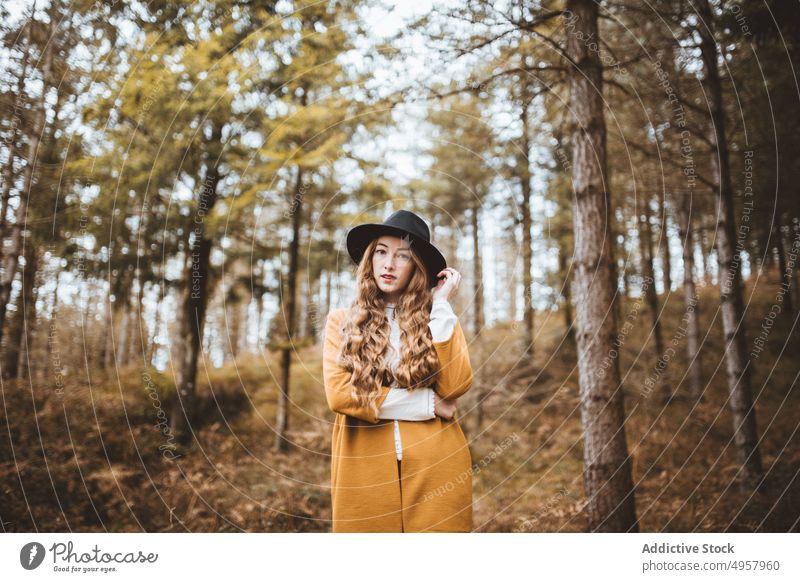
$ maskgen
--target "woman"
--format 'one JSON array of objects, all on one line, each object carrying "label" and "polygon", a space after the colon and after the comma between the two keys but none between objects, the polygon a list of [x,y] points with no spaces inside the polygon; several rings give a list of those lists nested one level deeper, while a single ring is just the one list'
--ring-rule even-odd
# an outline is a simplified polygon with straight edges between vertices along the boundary
[{"label": "woman", "polygon": [[348,253],[358,266],[356,275],[357,293],[351,307],[330,312],[326,324],[323,359],[324,386],[329,407],[337,413],[333,429],[331,475],[334,532],[466,532],[472,529],[471,459],[465,437],[455,417],[456,400],[471,387],[473,377],[464,333],[449,303],[462,279],[432,244],[426,222],[410,211],[398,210],[382,224],[362,224],[351,229],[347,237]]}]

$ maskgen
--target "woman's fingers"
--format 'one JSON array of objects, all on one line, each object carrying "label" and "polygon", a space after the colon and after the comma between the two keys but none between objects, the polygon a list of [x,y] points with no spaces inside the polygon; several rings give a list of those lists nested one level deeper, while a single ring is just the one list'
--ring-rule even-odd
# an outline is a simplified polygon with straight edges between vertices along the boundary
[{"label": "woman's fingers", "polygon": [[461,275],[455,268],[447,267],[441,271],[437,275],[437,277],[445,276],[444,282],[452,281],[453,285],[457,287],[461,279]]}]

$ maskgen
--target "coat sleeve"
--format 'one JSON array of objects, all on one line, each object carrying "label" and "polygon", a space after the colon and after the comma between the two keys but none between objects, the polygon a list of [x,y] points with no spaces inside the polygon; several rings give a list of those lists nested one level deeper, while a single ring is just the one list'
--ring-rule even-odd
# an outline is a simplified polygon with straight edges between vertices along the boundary
[{"label": "coat sleeve", "polygon": [[457,322],[452,335],[448,340],[433,344],[438,356],[440,364],[440,370],[437,376],[437,384],[436,391],[442,399],[458,398],[469,390],[473,381],[473,373],[469,357],[468,346],[460,322]]},{"label": "coat sleeve", "polygon": [[[337,355],[341,347],[341,337],[340,326],[343,320],[344,310],[340,309],[328,313],[324,335],[323,360],[323,381],[327,402],[330,409],[337,413],[347,415],[374,424],[379,423],[378,410],[373,411],[369,407],[359,405],[352,395],[351,374],[336,362]],[[377,409],[379,409],[391,390],[388,386],[383,386],[376,402]]]},{"label": "coat sleeve", "polygon": [[435,418],[434,391],[430,388],[420,388],[412,390],[397,388],[391,388],[388,396],[384,401],[379,410],[379,418],[414,421],[429,420]]}]

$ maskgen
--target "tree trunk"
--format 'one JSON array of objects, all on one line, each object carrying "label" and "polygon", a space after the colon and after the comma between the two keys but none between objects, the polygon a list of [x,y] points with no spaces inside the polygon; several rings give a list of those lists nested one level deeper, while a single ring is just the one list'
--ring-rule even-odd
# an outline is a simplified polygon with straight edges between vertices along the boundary
[{"label": "tree trunk", "polygon": [[[783,235],[784,228],[779,224],[774,227],[774,234],[778,256],[779,270],[779,275],[778,279],[780,288],[784,293],[783,298],[784,307],[788,313],[794,312],[794,305],[793,290],[791,285],[792,271],[795,263],[791,259],[787,262],[787,251]],[[791,245],[788,251],[791,252]]]},{"label": "tree trunk", "polygon": [[134,324],[130,326],[133,333],[129,338],[127,357],[126,364],[131,365],[137,365],[139,360],[144,367],[147,360],[147,340],[150,336],[144,314],[144,294],[145,284],[142,274],[141,269],[137,268],[136,280],[137,282],[137,294],[134,296],[135,302],[131,307],[130,314]]},{"label": "tree trunk", "polygon": [[308,271],[303,269],[299,269],[297,275],[297,284],[295,302],[296,304],[295,309],[296,316],[295,325],[296,337],[299,341],[304,338],[307,324],[306,318],[309,306],[307,300],[307,293],[306,280],[308,276]]},{"label": "tree trunk", "polygon": [[[613,317],[616,323],[621,317],[621,297],[622,293],[618,286],[620,286],[618,273],[619,263],[617,259],[617,246],[621,247],[621,255],[625,257],[625,249],[623,245],[618,239],[619,234],[613,224],[609,222],[609,228],[608,235],[610,239],[608,261],[609,259],[609,269],[608,271],[610,288],[612,292],[612,301]],[[606,210],[607,216],[611,216],[610,205],[610,201],[607,200]]]},{"label": "tree trunk", "polygon": [[529,106],[527,94],[523,94],[521,111],[522,133],[522,154],[519,159],[520,173],[520,178],[522,186],[521,220],[522,230],[522,251],[523,267],[522,280],[524,293],[523,294],[523,348],[521,356],[528,360],[532,360],[534,352],[534,316],[532,278],[532,245],[530,205],[531,199],[530,151]]},{"label": "tree trunk", "polygon": [[[508,320],[513,323],[516,322],[517,312],[517,302],[516,267],[516,253],[512,252],[504,252],[504,274],[505,278],[510,284],[508,291]],[[503,243],[505,249],[514,249],[518,248],[518,240],[516,234],[516,228],[508,228],[508,241]]]},{"label": "tree trunk", "polygon": [[112,365],[113,349],[115,344],[113,322],[119,319],[119,303],[116,299],[112,304],[111,299],[111,292],[109,289],[109,296],[106,304],[105,333],[105,339],[103,357],[103,370],[109,370]]},{"label": "tree trunk", "polygon": [[22,106],[26,88],[27,74],[29,62],[32,24],[37,2],[34,2],[31,12],[31,17],[26,28],[26,34],[25,47],[23,55],[20,74],[17,80],[17,84],[13,111],[11,116],[12,126],[7,146],[8,150],[8,157],[3,170],[2,193],[0,197],[0,240],[5,240],[6,225],[11,189],[14,179],[14,161],[17,155],[16,151],[17,143],[17,127],[21,122],[21,116],[19,111]]},{"label": "tree trunk", "polygon": [[626,268],[623,273],[622,280],[622,297],[627,300],[630,296],[630,289],[631,285],[630,278],[630,269]]},{"label": "tree trunk", "polygon": [[299,306],[298,315],[299,319],[297,327],[299,337],[308,338],[314,338],[315,334],[314,329],[314,314],[316,310],[313,294],[313,284],[310,280],[311,269],[308,269],[299,274],[301,283],[299,297]]},{"label": "tree trunk", "polygon": [[711,285],[713,281],[710,258],[712,249],[708,236],[708,228],[706,223],[707,219],[704,214],[699,229],[699,236],[697,237],[700,247],[700,251],[702,279],[703,285]]},{"label": "tree trunk", "polygon": [[659,206],[660,232],[660,238],[663,245],[663,275],[664,293],[668,296],[672,288],[671,269],[671,254],[669,246],[669,237],[667,207],[665,195],[658,196]]},{"label": "tree trunk", "polygon": [[640,217],[639,224],[639,241],[642,277],[642,288],[652,319],[652,334],[654,339],[656,364],[653,370],[660,371],[656,380],[659,386],[657,394],[657,401],[662,404],[668,401],[670,396],[670,388],[665,376],[666,366],[660,369],[662,358],[664,354],[664,345],[660,319],[658,295],[655,285],[655,278],[653,262],[652,234],[649,201],[645,199],[643,205],[643,213]]},{"label": "tree trunk", "polygon": [[47,43],[43,57],[44,61],[42,70],[43,82],[36,109],[29,139],[28,149],[23,177],[23,182],[15,215],[15,221],[8,234],[10,241],[2,260],[2,275],[0,275],[0,338],[4,332],[7,307],[10,299],[12,284],[17,272],[19,263],[19,255],[22,245],[23,231],[27,215],[28,198],[33,184],[34,172],[37,162],[37,156],[39,145],[46,121],[45,112],[46,95],[50,88],[50,74],[52,66],[55,41],[53,37],[58,20],[54,3],[50,13],[50,23],[48,29],[48,35],[51,40]]},{"label": "tree trunk", "polygon": [[38,250],[29,241],[25,248],[25,266],[22,272],[22,309],[17,311],[17,315],[21,316],[21,334],[19,344],[19,351],[17,367],[17,378],[24,378],[30,374],[31,353],[36,329],[36,316],[37,276],[39,264]]},{"label": "tree trunk", "polygon": [[[206,149],[206,176],[202,183],[198,209],[202,208],[204,212],[203,216],[197,215],[195,219],[194,231],[187,264],[184,297],[180,318],[178,338],[179,352],[180,356],[176,372],[176,390],[171,412],[171,429],[176,438],[183,444],[187,444],[191,435],[188,430],[194,420],[194,410],[196,402],[196,380],[199,354],[201,349],[210,289],[210,256],[214,241],[206,237],[205,220],[202,218],[210,216],[218,197],[217,189],[222,178],[217,167],[218,158]],[[221,127],[215,126],[208,146],[216,151],[221,139]]]},{"label": "tree trunk", "polygon": [[20,352],[20,343],[22,340],[23,331],[24,293],[19,293],[16,298],[16,302],[15,309],[12,316],[7,319],[7,330],[2,347],[2,378],[6,379],[17,378],[19,369],[18,367]]},{"label": "tree trunk", "polygon": [[131,307],[126,300],[120,308],[122,314],[122,318],[119,331],[116,354],[116,367],[123,367],[127,365],[128,359],[129,342],[130,334],[130,320],[132,316],[132,311]]},{"label": "tree trunk", "polygon": [[700,348],[699,329],[699,305],[694,276],[694,242],[690,216],[686,205],[682,205],[679,211],[679,220],[680,236],[683,246],[683,279],[685,308],[684,321],[681,322],[682,332],[686,334],[686,352],[688,364],[687,376],[688,376],[690,398],[694,401],[702,400],[703,394],[702,363]]},{"label": "tree trunk", "polygon": [[264,299],[263,294],[256,295],[256,316],[257,320],[256,343],[257,347],[260,352],[264,336],[262,332],[264,325]]},{"label": "tree trunk", "polygon": [[758,445],[758,433],[752,393],[751,368],[749,364],[743,302],[739,251],[737,246],[729,156],[726,134],[722,87],[718,69],[718,50],[713,34],[713,19],[712,10],[708,0],[700,0],[698,6],[700,46],[705,72],[703,81],[710,109],[712,130],[710,134],[712,175],[716,178],[719,209],[717,213],[716,246],[718,262],[723,330],[725,335],[725,357],[730,398],[729,403],[733,417],[734,439],[738,462],[741,466],[742,485],[750,487],[760,487],[764,475]]},{"label": "tree trunk", "polygon": [[208,299],[205,317],[203,334],[201,340],[201,345],[198,356],[198,361],[201,359],[206,362],[212,362],[212,352],[219,334],[219,318],[218,314],[214,312],[214,301],[211,299],[215,296],[209,285],[207,292]]},{"label": "tree trunk", "polygon": [[566,13],[567,51],[575,65],[570,70],[570,106],[574,116],[573,131],[573,184],[576,200],[574,206],[576,325],[584,455],[584,481],[590,530],[614,532],[638,531],[630,458],[628,454],[624,426],[624,405],[618,360],[614,358],[608,369],[600,372],[617,336],[617,325],[613,316],[613,296],[610,242],[608,238],[610,201],[607,186],[606,135],[602,96],[602,71],[597,53],[590,50],[581,39],[598,38],[598,5],[590,0],[568,0]]},{"label": "tree trunk", "polygon": [[[60,267],[56,267],[54,291],[53,292],[53,305],[48,330],[48,338],[46,351],[48,364],[53,362],[52,356],[54,347],[58,348],[57,344],[58,338],[57,333],[58,311],[59,306],[58,295],[60,283]],[[53,376],[56,374],[57,370],[53,369]],[[56,346],[52,345],[56,342]]]},{"label": "tree trunk", "polygon": [[307,280],[306,286],[306,291],[305,295],[306,299],[307,311],[305,319],[305,327],[304,334],[312,343],[316,341],[317,335],[317,325],[319,309],[318,303],[315,299],[316,295],[313,290],[315,283]]},{"label": "tree trunk", "polygon": [[784,247],[782,237],[782,230],[779,224],[773,222],[772,233],[772,239],[774,242],[774,247],[777,258],[777,264],[775,265],[777,273],[776,279],[780,285],[784,283],[784,275],[786,271],[786,260],[784,252]]},{"label": "tree trunk", "polygon": [[176,378],[176,393],[172,404],[171,427],[174,435],[184,444],[188,442],[190,435],[188,431],[194,420],[194,408],[196,397],[196,379],[199,355],[202,342],[208,298],[208,280],[210,256],[212,241],[204,237],[199,237],[192,245],[182,308],[180,313],[178,343],[180,347]]},{"label": "tree trunk", "polygon": [[303,168],[298,167],[293,199],[290,210],[292,214],[292,240],[289,247],[289,264],[287,286],[287,294],[282,303],[285,309],[284,313],[286,329],[286,337],[288,344],[282,351],[281,358],[281,367],[282,375],[277,410],[275,451],[288,451],[289,442],[286,438],[286,434],[289,428],[289,399],[291,359],[295,334],[297,282],[300,235],[302,221],[303,199]]},{"label": "tree trunk", "polygon": [[471,224],[473,248],[473,287],[474,307],[473,330],[475,338],[479,335],[484,326],[483,287],[482,272],[482,261],[480,249],[479,228],[479,219],[478,215],[479,207],[477,203],[471,208]]},{"label": "tree trunk", "polygon": [[[160,312],[161,310],[161,300],[157,299],[153,328],[150,334],[150,339],[146,357],[146,366],[152,367],[156,352],[157,338],[159,331],[161,316]],[[160,296],[160,289],[159,294]]]},{"label": "tree trunk", "polygon": [[785,282],[787,286],[787,294],[791,303],[789,308],[792,313],[800,307],[800,297],[798,297],[797,274],[797,263],[800,258],[800,233],[797,233],[791,220],[789,222],[786,233],[787,237],[785,246],[789,255],[788,271],[785,276]]},{"label": "tree trunk", "polygon": [[[621,284],[622,284],[621,295],[621,299],[627,300],[630,295],[630,287],[631,289],[630,276],[631,270],[626,257],[630,256],[626,247],[628,238],[627,234],[628,226],[623,220],[621,231],[617,234],[620,238],[619,246],[620,246],[622,258],[618,263],[616,259],[612,259],[617,273],[622,269]],[[612,284],[614,289],[618,286],[616,282]]]},{"label": "tree trunk", "polygon": [[249,309],[251,302],[251,298],[249,294],[249,290],[245,289],[245,300],[241,301],[239,307],[239,334],[237,351],[237,355],[240,356],[249,354],[248,334],[249,318]]},{"label": "tree trunk", "polygon": [[333,275],[332,271],[327,271],[326,275],[325,294],[325,309],[324,313],[329,313],[331,309],[332,293],[332,283]]},{"label": "tree trunk", "polygon": [[569,261],[567,249],[562,245],[559,248],[559,272],[563,274],[562,294],[563,300],[562,310],[564,318],[564,324],[567,331],[568,340],[574,345],[576,345],[575,331],[573,321],[571,281],[568,275],[569,269]]},{"label": "tree trunk", "polygon": [[223,348],[224,360],[230,362],[236,362],[239,355],[239,349],[242,331],[241,312],[241,302],[238,298],[234,300],[228,293],[228,299],[225,303],[223,311],[225,319],[221,327],[223,332]]}]

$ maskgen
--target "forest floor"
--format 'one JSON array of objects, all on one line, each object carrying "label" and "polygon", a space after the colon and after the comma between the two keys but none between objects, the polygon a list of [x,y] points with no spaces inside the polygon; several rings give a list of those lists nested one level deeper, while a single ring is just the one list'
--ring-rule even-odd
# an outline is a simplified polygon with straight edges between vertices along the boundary
[{"label": "forest floor", "polygon": [[[269,354],[216,369],[200,367],[200,391],[204,397],[203,425],[197,428],[195,445],[176,459],[164,458],[172,444],[158,428],[159,410],[168,410],[171,376],[136,368],[91,372],[91,379],[67,377],[60,388],[52,379],[38,378],[33,384],[3,381],[2,445],[0,449],[1,518],[3,531],[286,531],[330,531],[330,434],[333,415],[327,408],[321,381],[321,347],[303,349],[293,362],[290,439],[295,443],[288,453],[272,452],[279,359]],[[664,343],[677,351],[660,379],[675,396],[665,406],[642,387],[656,365],[649,312],[637,298],[620,303],[620,320],[635,323],[619,341],[627,419],[626,435],[632,466],[641,531],[798,531],[800,515],[799,348],[795,316],[776,317],[764,350],[752,365],[761,454],[766,474],[764,493],[741,491],[734,479],[736,472],[716,289],[701,289],[701,328],[706,398],[695,406],[686,395],[684,344],[678,327],[684,311],[681,293],[671,293],[662,313]],[[475,373],[474,387],[460,402],[459,415],[473,455],[474,525],[475,531],[587,531],[582,476],[582,443],[575,350],[565,336],[560,312],[537,313],[536,350],[532,365],[519,360],[518,331],[507,324],[487,328],[470,347]],[[775,289],[755,292],[747,288],[750,346],[776,299]]]}]

